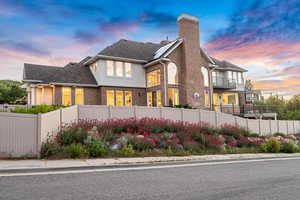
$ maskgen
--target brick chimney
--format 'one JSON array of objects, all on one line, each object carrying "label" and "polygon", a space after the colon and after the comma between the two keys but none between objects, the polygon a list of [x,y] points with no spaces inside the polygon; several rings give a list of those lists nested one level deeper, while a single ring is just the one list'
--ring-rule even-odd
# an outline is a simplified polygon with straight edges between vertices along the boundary
[{"label": "brick chimney", "polygon": [[183,39],[183,64],[182,68],[183,78],[182,83],[183,81],[183,91],[182,95],[186,98],[184,98],[186,104],[190,104],[194,107],[202,107],[204,104],[204,89],[203,76],[201,70],[202,60],[200,51],[199,28],[199,21],[197,17],[186,14],[183,14],[178,17],[177,21],[179,30],[179,38]]}]

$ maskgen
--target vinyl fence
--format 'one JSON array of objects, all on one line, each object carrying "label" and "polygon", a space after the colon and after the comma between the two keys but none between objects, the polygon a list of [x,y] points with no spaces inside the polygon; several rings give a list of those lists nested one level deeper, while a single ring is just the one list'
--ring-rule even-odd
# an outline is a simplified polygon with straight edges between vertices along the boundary
[{"label": "vinyl fence", "polygon": [[121,118],[135,118],[137,119],[146,117],[155,118],[162,118],[177,121],[183,121],[192,123],[205,122],[215,127],[219,127],[225,124],[240,126],[245,128],[252,132],[262,135],[267,135],[279,132],[286,134],[292,134],[300,132],[300,121],[270,120],[262,120],[246,119],[228,114],[224,113],[197,109],[168,108],[164,107],[159,108],[155,107],[143,107],[139,106],[127,107],[120,107],[93,105],[80,105],[78,106],[73,106],[43,114],[34,115],[0,112],[0,157],[38,156],[40,149],[42,143],[46,141],[49,135],[54,135],[66,124],[77,121],[80,119],[94,119],[101,120]]}]

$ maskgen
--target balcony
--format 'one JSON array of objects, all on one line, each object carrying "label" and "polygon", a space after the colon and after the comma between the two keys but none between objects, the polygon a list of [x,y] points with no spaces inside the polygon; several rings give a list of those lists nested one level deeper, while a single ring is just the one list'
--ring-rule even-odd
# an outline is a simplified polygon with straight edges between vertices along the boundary
[{"label": "balcony", "polygon": [[237,85],[236,80],[230,80],[226,77],[217,76],[213,76],[212,79],[213,86],[214,88],[227,89],[236,89],[237,87]]}]

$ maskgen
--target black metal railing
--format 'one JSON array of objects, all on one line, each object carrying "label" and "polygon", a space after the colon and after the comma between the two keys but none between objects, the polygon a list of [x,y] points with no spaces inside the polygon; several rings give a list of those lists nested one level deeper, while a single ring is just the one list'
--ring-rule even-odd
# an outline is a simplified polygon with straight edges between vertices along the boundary
[{"label": "black metal railing", "polygon": [[212,79],[213,87],[216,88],[234,89],[238,86],[237,85],[236,80],[232,79],[228,79],[227,77],[217,76],[213,76]]},{"label": "black metal railing", "polygon": [[276,113],[278,106],[270,105],[262,105],[246,104],[242,105],[230,104],[223,105],[225,104],[220,104],[218,105],[213,105],[214,112],[215,111],[216,111],[238,115],[244,116],[246,114],[261,114],[272,113]]}]

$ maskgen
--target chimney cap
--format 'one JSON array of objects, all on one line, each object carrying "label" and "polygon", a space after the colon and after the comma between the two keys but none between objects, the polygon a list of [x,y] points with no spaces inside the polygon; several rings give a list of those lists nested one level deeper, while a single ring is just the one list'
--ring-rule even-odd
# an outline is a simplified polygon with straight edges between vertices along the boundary
[{"label": "chimney cap", "polygon": [[194,21],[199,22],[199,21],[198,17],[187,14],[181,14],[177,19],[177,21],[179,21],[183,19],[191,20]]}]

